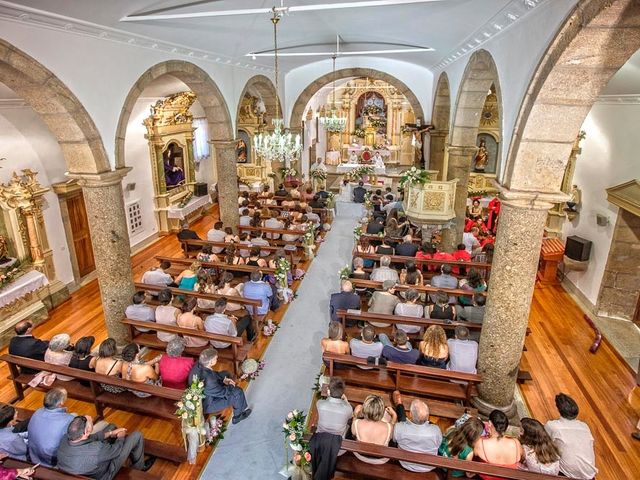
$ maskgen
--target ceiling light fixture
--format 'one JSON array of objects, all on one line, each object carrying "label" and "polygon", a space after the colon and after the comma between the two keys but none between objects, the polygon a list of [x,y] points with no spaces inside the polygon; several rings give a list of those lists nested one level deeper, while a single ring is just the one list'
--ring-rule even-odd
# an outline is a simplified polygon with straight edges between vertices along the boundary
[{"label": "ceiling light fixture", "polygon": [[336,80],[336,67],[335,69],[337,54],[333,54],[332,59],[333,64],[332,71],[332,102],[330,114],[329,116],[320,117],[319,122],[327,132],[343,132],[346,127],[346,123],[347,119],[337,114],[335,94],[336,94],[336,88],[335,84]]},{"label": "ceiling light fixture", "polygon": [[283,161],[288,168],[291,161],[296,159],[301,150],[301,142],[300,135],[293,136],[289,130],[284,128],[284,120],[279,117],[279,71],[278,56],[277,27],[282,15],[275,7],[272,10],[272,16],[271,21],[273,25],[274,37],[274,54],[276,102],[275,118],[272,121],[274,129],[272,133],[260,133],[254,137],[254,149],[257,155],[270,162],[277,161]]},{"label": "ceiling light fixture", "polygon": [[120,19],[121,22],[134,22],[154,20],[169,20],[202,18],[224,16],[249,15],[263,14],[272,12],[282,15],[286,13],[341,9],[360,8],[390,6],[413,4],[441,2],[446,0],[370,0],[308,5],[284,6],[284,0],[281,0],[280,7],[266,8],[238,9],[219,11],[208,11],[184,13],[162,14],[135,14],[126,16]]}]

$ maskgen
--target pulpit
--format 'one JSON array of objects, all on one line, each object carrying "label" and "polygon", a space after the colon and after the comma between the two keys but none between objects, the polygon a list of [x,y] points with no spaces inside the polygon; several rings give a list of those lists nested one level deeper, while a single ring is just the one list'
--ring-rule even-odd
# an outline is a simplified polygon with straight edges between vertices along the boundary
[{"label": "pulpit", "polygon": [[[456,179],[449,181],[431,181],[421,185],[418,184],[407,187],[405,196],[404,209],[409,219],[420,224],[445,224],[456,216],[454,208],[455,193],[458,180]],[[429,171],[431,178],[436,178],[438,172],[433,172]]]},{"label": "pulpit", "polygon": [[540,282],[549,284],[553,283],[557,283],[557,273],[558,265],[563,259],[565,247],[561,240],[557,238],[545,238],[543,240],[537,276]]}]

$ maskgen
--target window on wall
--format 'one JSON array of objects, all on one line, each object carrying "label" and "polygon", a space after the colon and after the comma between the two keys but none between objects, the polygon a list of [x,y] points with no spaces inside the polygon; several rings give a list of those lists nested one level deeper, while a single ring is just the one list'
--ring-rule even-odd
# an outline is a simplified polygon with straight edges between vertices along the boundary
[{"label": "window on wall", "polygon": [[132,236],[142,231],[143,227],[142,220],[142,216],[141,209],[139,201],[135,201],[127,205],[127,214],[129,230],[130,235]]},{"label": "window on wall", "polygon": [[199,163],[210,156],[210,147],[208,141],[209,137],[208,130],[208,123],[206,118],[194,118],[193,123],[193,127],[195,128],[193,146],[194,144],[194,160]]}]

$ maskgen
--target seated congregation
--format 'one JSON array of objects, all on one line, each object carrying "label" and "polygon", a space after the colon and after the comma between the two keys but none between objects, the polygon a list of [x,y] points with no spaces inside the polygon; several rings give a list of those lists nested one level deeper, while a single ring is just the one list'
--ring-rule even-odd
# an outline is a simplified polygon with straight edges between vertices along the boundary
[{"label": "seated congregation", "polygon": [[[82,336],[74,342],[68,333],[57,333],[47,340],[34,337],[33,322],[26,320],[17,324],[6,355],[1,357],[9,366],[18,401],[23,400],[30,388],[45,392],[44,407],[33,413],[8,404],[0,406],[0,452],[5,452],[13,461],[26,462],[25,467],[7,471],[9,476],[30,478],[39,467],[104,480],[121,477],[136,469],[135,478],[160,478],[146,473],[158,458],[180,464],[187,459],[182,447],[145,439],[140,431],[130,432],[103,421],[105,407],[170,421],[174,432],[180,421],[175,412],[184,390],[194,383],[203,383],[203,415],[230,419],[231,424],[237,424],[252,415],[243,389],[249,383],[243,375],[242,362],[252,356],[260,357],[267,346],[276,321],[282,316],[281,306],[290,301],[309,259],[299,252],[310,244],[318,248],[324,231],[330,228],[330,216],[326,207],[327,191],[307,189],[306,197],[294,188],[283,192],[241,193],[238,201],[241,219],[238,235],[219,221],[214,222],[203,241],[185,222],[177,236],[185,256],[155,257],[158,266],[147,269],[136,284],[137,290],[122,315],[122,324],[129,332],[130,343],[119,346],[114,338],[106,338],[98,344],[93,336]],[[67,411],[65,404],[67,397],[93,404],[98,415],[76,415]]]}]

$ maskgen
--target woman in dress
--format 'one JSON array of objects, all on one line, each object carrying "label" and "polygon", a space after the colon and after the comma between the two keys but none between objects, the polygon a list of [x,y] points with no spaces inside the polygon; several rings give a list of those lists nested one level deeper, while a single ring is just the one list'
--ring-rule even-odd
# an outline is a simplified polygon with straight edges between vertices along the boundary
[{"label": "woman in dress", "polygon": [[[489,436],[478,439],[474,446],[474,455],[485,463],[512,469],[518,469],[524,452],[519,440],[516,438],[504,436],[509,424],[508,418],[505,413],[499,410],[493,410],[489,416],[490,423],[488,424]],[[501,477],[497,477],[490,475],[478,475],[484,480],[501,480]]]},{"label": "woman in dress", "polygon": [[[216,294],[216,287],[214,283],[214,275],[203,269],[198,273],[198,281],[194,287],[194,291],[198,293],[212,294]],[[215,300],[206,299],[202,298],[197,298],[197,305],[199,309],[213,309],[215,305]]]},{"label": "woman in dress", "polygon": [[481,219],[483,215],[483,210],[481,206],[480,202],[478,199],[474,199],[471,206],[469,207],[468,211],[468,215],[470,219],[476,220]]},{"label": "woman in dress", "polygon": [[314,196],[313,188],[312,187],[308,187],[305,191],[306,192],[302,195],[302,199],[306,202],[308,203],[309,201],[313,200]]},{"label": "woman in dress", "polygon": [[[299,232],[299,226],[292,223],[290,219],[286,218],[284,224],[283,230],[286,230],[294,232]],[[287,234],[282,234],[282,240],[286,242],[296,242],[301,236],[294,234]]]},{"label": "woman in dress", "polygon": [[[393,428],[398,419],[395,410],[390,407],[386,407],[383,399],[377,395],[368,395],[363,404],[358,406],[354,411],[354,417],[351,430],[354,437],[357,441],[379,445],[388,446],[393,434]],[[358,453],[353,454],[362,461],[371,464],[383,464],[389,461],[389,458],[370,457],[362,455]],[[384,420],[386,416],[389,420]]]},{"label": "woman in dress", "polygon": [[[155,385],[159,384],[159,369],[158,364],[161,357],[157,357],[150,361],[146,362],[140,358],[140,349],[138,345],[134,343],[130,343],[123,348],[122,355],[123,362],[121,368],[121,375],[123,379],[138,383],[143,383],[151,385]],[[141,398],[145,398],[151,396],[151,394],[130,389],[131,393]]]},{"label": "woman in dress", "polygon": [[212,253],[212,247],[209,245],[205,245],[195,258],[200,262],[220,262],[220,258],[216,254]]},{"label": "woman in dress", "polygon": [[91,350],[95,342],[95,337],[91,336],[87,336],[79,339],[75,345],[73,354],[69,364],[70,367],[90,371],[94,370],[97,359],[91,355]]},{"label": "woman in dress", "polygon": [[[482,421],[476,417],[470,417],[461,425],[456,425],[449,430],[444,436],[442,442],[438,451],[438,455],[449,458],[455,458],[469,461],[473,460],[474,452],[473,447],[483,434],[484,429],[484,425]],[[453,470],[449,475],[454,478],[461,478],[466,476],[465,472],[457,470]]]},{"label": "woman in dress", "polygon": [[198,273],[200,269],[200,262],[193,262],[189,267],[182,271],[179,275],[175,280],[178,285],[178,288],[185,290],[194,290],[194,287],[198,280]]},{"label": "woman in dress", "polygon": [[185,342],[182,338],[178,337],[168,343],[166,349],[166,353],[162,355],[158,364],[159,373],[162,380],[162,386],[182,390],[187,389],[187,381],[189,373],[195,362],[192,357],[182,357],[185,347]]},{"label": "woman in dress", "polygon": [[[359,242],[356,246],[356,255],[361,254],[375,254],[375,246],[371,245],[368,237],[363,235],[359,238]],[[375,261],[372,259],[363,259],[364,264],[364,268],[371,268],[375,265]]]},{"label": "woman in dress", "polygon": [[443,328],[436,325],[429,326],[423,335],[423,339],[419,344],[420,356],[416,364],[430,367],[446,369],[449,353],[446,335]]},{"label": "woman in dress", "polygon": [[522,433],[520,439],[524,452],[524,457],[522,463],[523,467],[532,472],[541,473],[552,475],[558,475],[560,454],[558,449],[547,432],[539,421],[531,418],[523,418],[521,421]]},{"label": "woman in dress", "polygon": [[240,265],[244,264],[244,259],[240,256],[238,254],[236,247],[232,245],[226,248],[226,253],[224,261],[227,265]]},{"label": "woman in dress", "polygon": [[[418,259],[428,260],[432,259],[435,251],[432,244],[428,242],[422,243],[420,249],[416,253],[415,257]],[[432,265],[420,263],[420,267],[421,271],[431,271],[435,270],[435,265]]]},{"label": "woman in dress", "polygon": [[330,352],[338,354],[350,354],[350,348],[348,343],[343,340],[344,336],[343,328],[341,322],[331,321],[328,330],[328,337],[321,339],[321,345],[322,353],[326,352]]},{"label": "woman in dress", "polygon": [[435,303],[425,308],[426,319],[427,318],[453,321],[456,317],[456,311],[455,306],[449,304],[449,296],[443,291],[438,291],[434,294],[430,296]]},{"label": "woman in dress", "polygon": [[385,228],[385,235],[389,237],[397,238],[401,236],[401,229],[400,229],[398,224],[398,220],[394,218],[392,218],[387,224]]},{"label": "woman in dress", "polygon": [[[156,323],[162,325],[170,325],[177,326],[177,319],[180,314],[180,310],[172,305],[173,296],[170,289],[164,289],[158,293],[158,300],[161,304],[156,307],[155,313],[156,319]],[[157,336],[160,341],[168,342],[175,338],[176,334],[158,331]]]},{"label": "woman in dress", "polygon": [[251,247],[248,258],[245,261],[245,265],[249,266],[262,267],[267,267],[267,261],[260,257],[260,247]]},{"label": "woman in dress", "polygon": [[[70,335],[63,333],[55,335],[51,339],[48,348],[45,353],[44,358],[45,362],[53,365],[66,366],[68,367],[73,354],[73,349],[70,343]],[[56,374],[56,379],[63,381],[69,381],[73,379],[72,377]]]},{"label": "woman in dress", "polygon": [[[230,272],[224,272],[222,275],[221,280],[215,293],[229,297],[242,297],[244,283],[238,283],[232,287],[232,283],[234,279],[234,275]],[[226,311],[234,312],[233,314],[240,319],[245,313],[243,305],[228,301]]]},{"label": "woman in dress", "polygon": [[[100,344],[97,358],[95,362],[95,372],[99,374],[116,377],[120,378],[122,363],[120,359],[116,358],[117,348],[116,341],[112,338],[108,338]],[[101,383],[100,385],[102,389],[110,393],[122,393],[125,389],[123,388]]]},{"label": "woman in dress", "polygon": [[[476,269],[471,268],[468,274],[466,279],[461,279],[459,283],[459,288],[465,290],[472,291],[475,293],[480,293],[486,291],[487,287],[487,283],[482,277]],[[473,298],[468,296],[458,296],[458,302],[463,306],[470,306],[473,302]]]},{"label": "woman in dress", "polygon": [[[177,326],[184,328],[192,329],[202,331],[204,331],[204,326],[202,318],[194,314],[194,312],[197,306],[197,301],[195,297],[187,297],[182,303],[180,308],[181,312],[177,319]],[[184,346],[189,347],[201,347],[207,345],[208,341],[205,339],[187,336],[184,336]]]},{"label": "woman in dress", "polygon": [[416,263],[412,260],[408,260],[405,264],[405,268],[402,269],[399,277],[400,283],[404,285],[415,286],[423,286],[423,277],[421,271],[417,268]]},{"label": "woman in dress", "polygon": [[240,241],[238,236],[234,234],[232,228],[230,227],[225,227],[224,232],[225,230],[225,235],[224,242],[227,243],[237,243]]},{"label": "woman in dress", "polygon": [[386,236],[382,238],[382,243],[376,247],[375,253],[379,255],[394,255],[394,249],[391,245],[391,240]]}]

